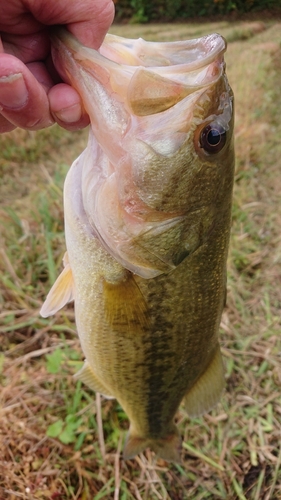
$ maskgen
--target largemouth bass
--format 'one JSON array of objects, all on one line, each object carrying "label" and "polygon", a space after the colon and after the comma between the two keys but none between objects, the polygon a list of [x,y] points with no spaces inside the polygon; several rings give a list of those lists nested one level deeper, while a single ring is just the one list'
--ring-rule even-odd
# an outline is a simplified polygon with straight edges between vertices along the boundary
[{"label": "largemouth bass", "polygon": [[233,96],[225,74],[224,54],[226,47],[224,39],[216,34],[192,40],[166,43],[154,43],[107,35],[99,52],[83,46],[68,32],[59,29],[53,36],[53,59],[64,80],[77,89],[92,122],[87,148],[73,164],[67,175],[64,190],[65,231],[67,252],[64,261],[64,269],[49,293],[41,311],[43,317],[53,314],[68,302],[74,299],[77,328],[85,358],[85,364],[76,376],[95,391],[117,399],[129,417],[130,427],[124,450],[124,458],[129,459],[149,446],[159,457],[169,461],[179,461],[181,441],[174,419],[182,400],[189,416],[199,415],[211,409],[218,401],[224,387],[224,372],[218,340],[218,331],[226,294],[226,265],[231,219],[231,206],[234,169],[233,132]]}]

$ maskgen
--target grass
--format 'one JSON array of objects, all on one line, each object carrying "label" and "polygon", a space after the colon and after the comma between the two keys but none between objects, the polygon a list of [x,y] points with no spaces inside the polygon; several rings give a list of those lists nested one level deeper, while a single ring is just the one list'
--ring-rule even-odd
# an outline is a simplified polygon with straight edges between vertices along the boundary
[{"label": "grass", "polygon": [[180,410],[177,419],[184,441],[181,465],[168,464],[154,458],[149,451],[134,460],[123,462],[121,452],[128,420],[116,401],[102,400],[71,378],[81,365],[82,355],[75,331],[73,308],[69,306],[48,321],[39,317],[39,310],[48,290],[59,272],[65,248],[63,230],[62,191],[63,180],[68,167],[85,146],[87,132],[68,133],[56,127],[35,133],[19,130],[0,136],[0,219],[1,223],[0,294],[0,499],[85,500],[99,499],[126,500],[182,500],[186,499],[277,500],[281,498],[281,358],[281,266],[281,210],[280,206],[281,136],[280,110],[281,106],[281,25],[256,23],[223,23],[203,25],[178,25],[114,26],[113,32],[127,36],[167,40],[188,38],[215,31],[222,33],[229,42],[226,58],[228,75],[236,97],[236,140],[237,162],[232,231],[228,270],[228,298],[221,325],[221,341],[226,370],[227,388],[217,409],[199,419],[190,419]]}]

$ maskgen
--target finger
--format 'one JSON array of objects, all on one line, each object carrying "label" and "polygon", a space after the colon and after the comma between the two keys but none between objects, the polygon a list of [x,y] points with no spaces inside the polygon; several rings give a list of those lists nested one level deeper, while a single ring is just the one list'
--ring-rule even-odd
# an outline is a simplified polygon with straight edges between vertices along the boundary
[{"label": "finger", "polygon": [[104,0],[100,1],[96,1],[94,7],[92,1],[89,6],[90,12],[90,17],[85,17],[78,20],[78,22],[68,24],[68,28],[73,35],[77,37],[79,41],[87,46],[98,49],[102,43],[106,34],[112,23],[114,18],[115,12],[114,4],[112,0]]},{"label": "finger", "polygon": [[82,43],[93,48],[99,48],[107,31],[112,23],[114,16],[114,4],[112,0],[83,0],[83,2],[64,0],[25,0],[25,4],[32,13],[35,19],[43,25],[52,25],[61,24],[66,25],[73,35],[77,37]]},{"label": "finger", "polygon": [[51,88],[48,95],[51,113],[58,124],[68,130],[77,130],[83,128],[89,124],[89,118],[84,109],[79,94],[73,88],[66,84],[62,83]]},{"label": "finger", "polygon": [[7,33],[3,33],[2,38],[3,49],[1,51],[13,55],[25,63],[37,61],[41,61],[45,60],[47,56],[50,51],[50,42],[48,34],[46,30],[41,31],[30,35],[16,35]]},{"label": "finger", "polygon": [[31,130],[35,130],[49,126],[54,122],[49,110],[49,101],[45,90],[28,68],[23,63],[13,56],[6,54],[0,54],[0,110],[3,117],[15,126]]},{"label": "finger", "polygon": [[0,134],[2,134],[8,132],[9,132],[15,129],[16,127],[0,114]]}]

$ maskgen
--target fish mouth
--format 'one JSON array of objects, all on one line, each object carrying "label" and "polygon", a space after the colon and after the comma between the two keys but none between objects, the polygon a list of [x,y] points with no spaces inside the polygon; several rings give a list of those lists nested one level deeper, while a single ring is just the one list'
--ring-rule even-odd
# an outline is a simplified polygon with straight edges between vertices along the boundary
[{"label": "fish mouth", "polygon": [[186,87],[185,95],[207,86],[216,81],[224,71],[223,55],[227,45],[225,39],[220,35],[216,33],[193,39],[173,42],[148,42],[141,39],[128,39],[110,34],[107,34],[99,51],[82,45],[75,37],[62,27],[54,27],[51,33],[52,51],[53,60],[56,68],[62,78],[76,87],[77,74],[81,67],[103,85],[110,74],[111,84],[115,79],[115,73],[119,73],[115,80],[120,80],[120,64],[123,74],[120,83],[114,82],[117,92],[119,85],[128,86],[136,71],[146,69],[148,75],[157,74],[159,78],[171,79],[174,83]]}]

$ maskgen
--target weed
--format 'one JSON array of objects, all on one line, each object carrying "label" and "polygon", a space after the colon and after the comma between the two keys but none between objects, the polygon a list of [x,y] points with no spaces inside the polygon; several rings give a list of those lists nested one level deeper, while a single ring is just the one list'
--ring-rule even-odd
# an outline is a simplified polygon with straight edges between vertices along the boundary
[{"label": "weed", "polygon": [[218,31],[229,41],[226,57],[228,75],[236,97],[236,140],[237,162],[231,245],[228,266],[228,298],[221,325],[221,340],[226,372],[227,388],[217,408],[201,418],[189,419],[180,409],[177,419],[183,442],[182,464],[178,465],[157,461],[149,450],[134,460],[122,461],[121,451],[128,422],[126,415],[115,401],[98,398],[79,382],[74,382],[73,375],[81,366],[83,358],[75,330],[73,306],[69,305],[50,319],[40,319],[39,310],[50,287],[59,273],[65,249],[63,229],[62,188],[67,166],[85,147],[87,131],[72,135],[56,127],[36,133],[18,130],[0,137],[0,200],[1,239],[0,278],[0,418],[0,499],[112,500],[156,499],[179,500],[219,499],[276,500],[281,497],[280,399],[281,381],[280,361],[281,255],[280,170],[281,103],[280,24],[272,24],[259,32],[256,27],[224,22],[219,24],[196,25],[182,24],[177,25],[115,26],[114,31],[124,36],[167,40],[182,39]]}]

